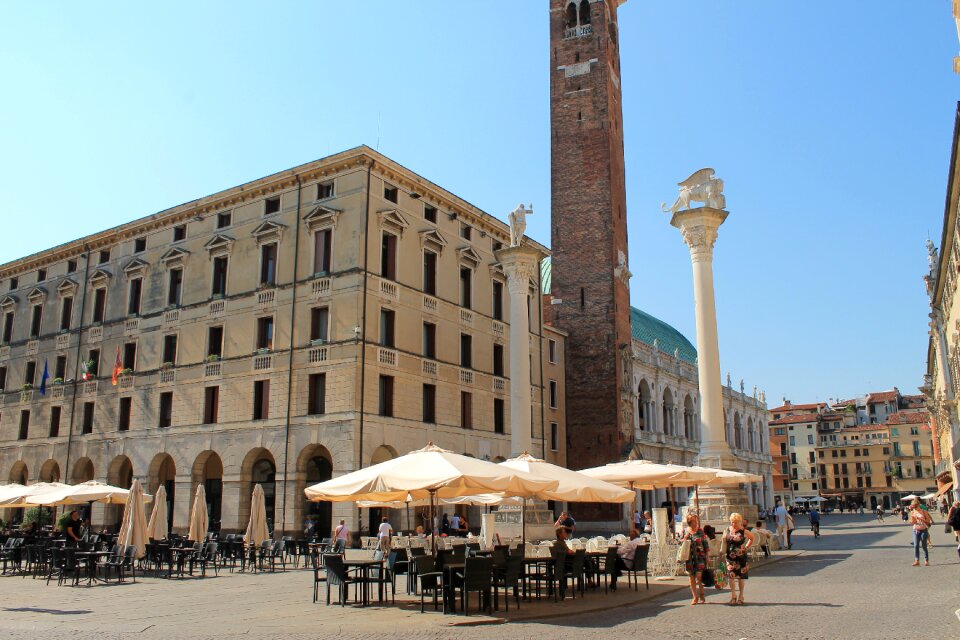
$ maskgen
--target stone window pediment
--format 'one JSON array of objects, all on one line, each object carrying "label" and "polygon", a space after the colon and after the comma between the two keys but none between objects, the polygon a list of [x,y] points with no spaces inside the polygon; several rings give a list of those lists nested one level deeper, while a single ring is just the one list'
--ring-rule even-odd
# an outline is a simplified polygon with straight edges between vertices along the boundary
[{"label": "stone window pediment", "polygon": [[235,239],[222,234],[216,234],[203,245],[210,255],[212,257],[230,253]]},{"label": "stone window pediment", "polygon": [[182,265],[185,259],[189,254],[189,252],[179,247],[173,247],[165,252],[160,259],[168,268],[176,267]]},{"label": "stone window pediment", "polygon": [[382,229],[389,230],[401,235],[405,229],[409,226],[403,215],[396,209],[385,209],[378,212],[379,224]]},{"label": "stone window pediment", "polygon": [[447,244],[447,243],[443,236],[436,229],[428,229],[430,230],[421,231],[420,234],[421,244],[423,248],[432,250],[440,254]]},{"label": "stone window pediment", "polygon": [[69,296],[74,294],[77,288],[77,283],[69,278],[65,278],[57,287],[57,292],[62,296]]},{"label": "stone window pediment", "polygon": [[492,263],[489,267],[491,277],[495,278],[505,283],[506,277],[505,273],[503,269],[502,263],[496,262],[498,263]]},{"label": "stone window pediment", "polygon": [[279,243],[283,230],[285,226],[281,224],[271,221],[264,221],[255,228],[250,234],[255,237],[258,244],[262,244],[271,242],[275,242]]},{"label": "stone window pediment", "polygon": [[128,262],[123,269],[124,272],[128,278],[133,278],[142,277],[148,265],[148,263],[139,258],[135,258]]},{"label": "stone window pediment", "polygon": [[481,258],[472,247],[467,246],[458,249],[458,258],[461,265],[476,269],[481,264],[482,260]]},{"label": "stone window pediment", "polygon": [[104,285],[112,276],[109,271],[102,268],[97,268],[89,278],[89,282],[94,285]]},{"label": "stone window pediment", "polygon": [[304,215],[303,221],[309,231],[314,232],[329,227],[335,229],[339,216],[342,212],[341,210],[321,205],[317,205],[310,211]]},{"label": "stone window pediment", "polygon": [[38,304],[43,302],[47,296],[47,292],[44,288],[40,287],[34,287],[27,296],[27,299],[33,304]]},{"label": "stone window pediment", "polygon": [[11,295],[5,295],[0,302],[0,309],[7,311],[11,310],[16,307],[18,301],[16,297]]}]

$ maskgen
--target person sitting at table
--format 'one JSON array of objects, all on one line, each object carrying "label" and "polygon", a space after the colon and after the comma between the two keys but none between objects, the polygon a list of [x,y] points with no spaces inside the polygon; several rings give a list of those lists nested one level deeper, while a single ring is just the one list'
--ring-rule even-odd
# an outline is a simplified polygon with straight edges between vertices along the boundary
[{"label": "person sitting at table", "polygon": [[629,532],[629,541],[625,544],[619,545],[617,551],[618,555],[617,560],[617,565],[611,577],[611,589],[615,591],[617,588],[617,578],[621,575],[623,570],[632,570],[636,551],[639,546],[646,544],[640,536],[640,532],[635,528]]},{"label": "person sitting at table", "polygon": [[425,531],[424,533],[424,528],[422,525],[418,525],[415,530],[417,537],[421,538],[425,538],[426,536]]},{"label": "person sitting at table", "polygon": [[469,523],[465,517],[461,517],[459,523],[458,534],[463,537],[467,537],[469,530]]},{"label": "person sitting at table", "polygon": [[69,546],[76,546],[81,540],[81,524],[79,513],[76,509],[70,512],[69,518],[64,525],[64,532]]}]

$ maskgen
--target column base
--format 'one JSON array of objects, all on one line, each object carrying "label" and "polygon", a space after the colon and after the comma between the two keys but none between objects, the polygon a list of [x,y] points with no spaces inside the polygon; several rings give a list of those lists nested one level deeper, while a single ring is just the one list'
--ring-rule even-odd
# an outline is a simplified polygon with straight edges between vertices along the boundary
[{"label": "column base", "polygon": [[745,491],[739,487],[724,487],[720,488],[700,488],[699,493],[699,502],[693,491],[688,502],[695,510],[698,504],[702,525],[712,525],[720,534],[729,524],[730,513],[740,513],[748,526],[753,526],[758,519],[758,506],[751,503]]}]

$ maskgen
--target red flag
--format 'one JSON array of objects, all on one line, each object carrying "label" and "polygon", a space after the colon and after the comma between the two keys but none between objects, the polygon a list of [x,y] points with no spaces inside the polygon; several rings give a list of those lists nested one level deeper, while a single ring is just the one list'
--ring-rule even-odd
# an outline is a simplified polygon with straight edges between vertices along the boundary
[{"label": "red flag", "polygon": [[116,357],[115,364],[113,369],[112,378],[112,385],[117,387],[118,383],[118,379],[120,374],[123,369],[119,345],[118,345],[116,349]]}]

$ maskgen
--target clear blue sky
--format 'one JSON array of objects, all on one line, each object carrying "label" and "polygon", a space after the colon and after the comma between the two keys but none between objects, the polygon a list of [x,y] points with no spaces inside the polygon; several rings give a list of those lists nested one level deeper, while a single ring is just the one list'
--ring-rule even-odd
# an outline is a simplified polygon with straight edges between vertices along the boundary
[{"label": "clear blue sky", "polygon": [[[689,253],[658,204],[675,196],[675,183],[699,167],[712,166],[725,181],[730,216],[720,233],[715,259],[722,370],[767,390],[772,407],[785,395],[797,403],[893,387],[915,392],[925,367],[927,303],[922,285],[927,234],[939,243],[954,111],[960,80],[950,69],[958,43],[947,0],[777,3],[763,0],[629,1],[620,10],[633,304],[695,337]],[[356,2],[245,2],[143,3],[7,2],[0,5],[0,214],[6,223],[0,239],[0,263],[364,142],[501,218],[521,200],[536,205],[528,230],[535,239],[549,243],[548,0]]]}]

